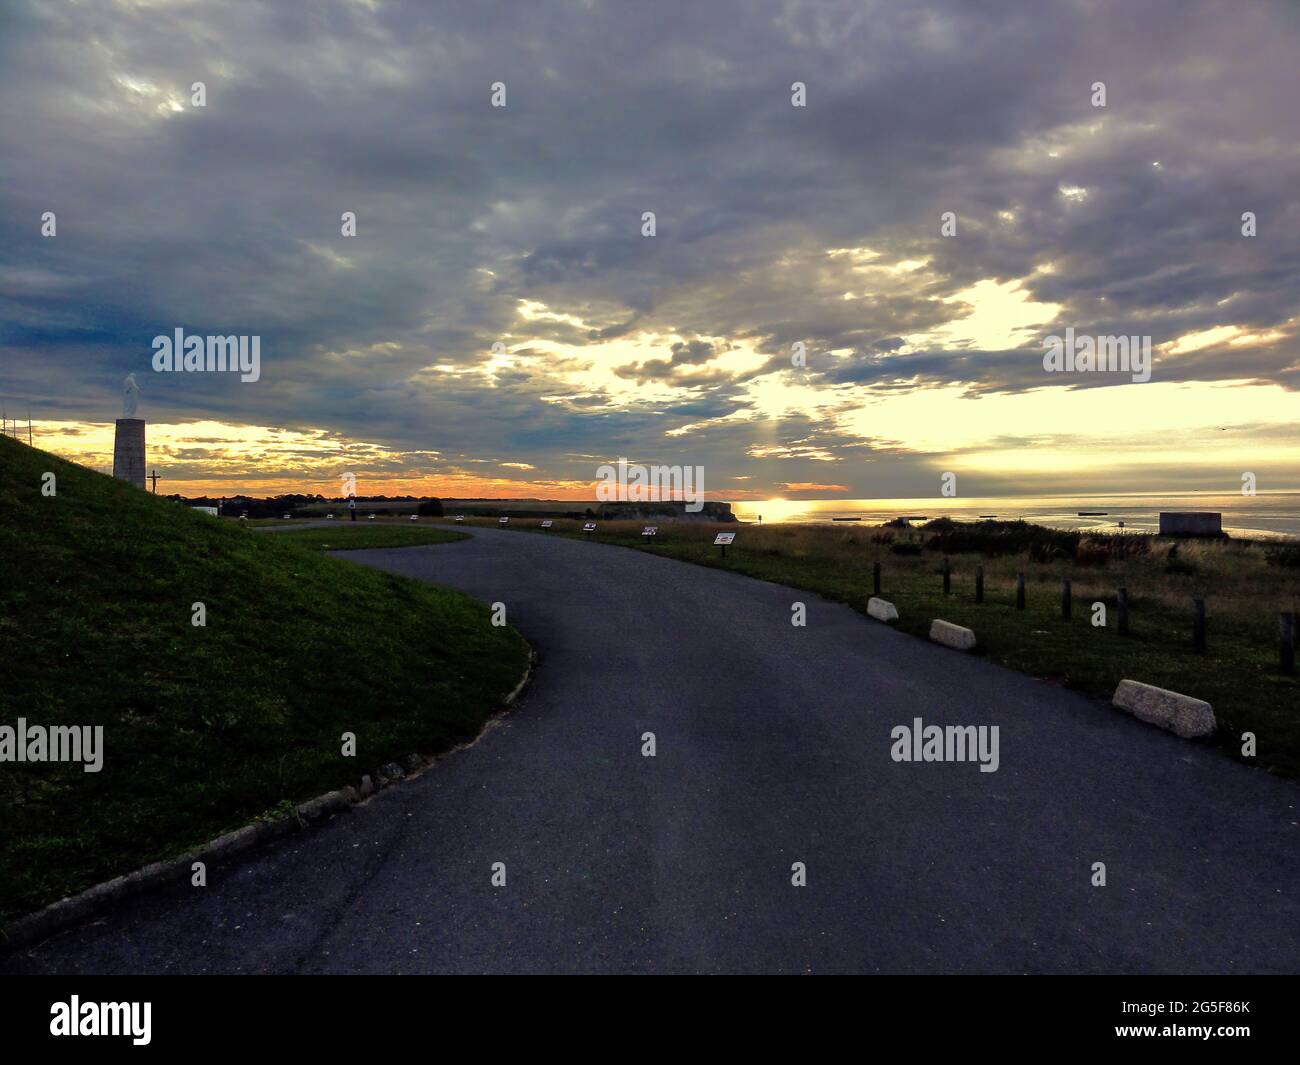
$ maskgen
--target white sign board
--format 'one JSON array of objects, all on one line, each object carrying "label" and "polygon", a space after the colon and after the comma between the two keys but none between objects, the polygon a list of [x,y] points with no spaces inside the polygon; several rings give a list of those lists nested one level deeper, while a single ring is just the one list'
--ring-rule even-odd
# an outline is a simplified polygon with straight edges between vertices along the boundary
[{"label": "white sign board", "polygon": [[591,532],[595,531],[596,527],[596,522],[588,522],[584,524],[583,529],[584,532]]},{"label": "white sign board", "polygon": [[729,545],[733,543],[736,535],[734,532],[721,532],[716,535],[714,545]]},{"label": "white sign board", "polygon": [[541,522],[541,528],[548,529],[552,527],[553,523],[552,519],[546,519]]},{"label": "white sign board", "polygon": [[499,524],[503,525],[508,524],[509,519],[507,515],[499,518]]},{"label": "white sign board", "polygon": [[642,535],[645,537],[653,537],[657,535],[657,526],[645,526],[642,531]]}]

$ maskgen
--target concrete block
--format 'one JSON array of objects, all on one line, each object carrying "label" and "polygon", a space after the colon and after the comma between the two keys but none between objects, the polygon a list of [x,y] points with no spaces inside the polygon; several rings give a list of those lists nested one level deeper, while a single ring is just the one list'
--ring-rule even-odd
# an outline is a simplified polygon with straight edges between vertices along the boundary
[{"label": "concrete block", "polygon": [[1222,535],[1221,512],[1159,512],[1159,533],[1163,536],[1185,536],[1194,537],[1201,536],[1218,537]]},{"label": "concrete block", "polygon": [[1211,704],[1185,695],[1125,678],[1118,685],[1112,699],[1113,705],[1130,713],[1142,720],[1166,729],[1184,738],[1192,738],[1212,734],[1217,727]]},{"label": "concrete block", "polygon": [[146,467],[146,447],[145,420],[136,418],[121,418],[116,420],[113,473],[114,477],[125,480],[142,489],[145,487]]},{"label": "concrete block", "polygon": [[934,619],[928,636],[931,640],[954,649],[965,651],[973,649],[976,644],[975,634],[972,630],[938,619]]},{"label": "concrete block", "polygon": [[875,597],[871,597],[868,604],[868,615],[878,620],[885,622],[898,620],[899,615],[895,605],[888,601]]}]

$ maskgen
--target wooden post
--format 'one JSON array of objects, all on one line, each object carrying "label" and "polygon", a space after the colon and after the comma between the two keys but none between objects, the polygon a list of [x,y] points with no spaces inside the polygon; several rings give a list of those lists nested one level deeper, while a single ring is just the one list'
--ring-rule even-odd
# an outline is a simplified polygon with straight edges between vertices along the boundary
[{"label": "wooden post", "polygon": [[982,565],[976,567],[975,588],[975,602],[979,604],[983,603],[984,597],[984,574]]},{"label": "wooden post", "polygon": [[1193,648],[1198,652],[1204,652],[1206,648],[1206,625],[1204,600],[1199,598],[1193,598]]},{"label": "wooden post", "polygon": [[1016,594],[1016,610],[1025,610],[1025,586],[1024,573],[1020,571],[1017,575]]},{"label": "wooden post", "polygon": [[1072,613],[1072,596],[1071,581],[1068,579],[1063,579],[1062,583],[1061,598],[1061,616],[1063,620],[1070,620]]},{"label": "wooden post", "polygon": [[877,596],[881,595],[881,563],[877,561],[873,563],[873,594]]},{"label": "wooden post", "polygon": [[1279,614],[1280,626],[1280,635],[1279,644],[1281,673],[1290,675],[1295,673],[1295,653],[1294,636],[1296,624],[1296,614],[1288,612]]},{"label": "wooden post", "polygon": [[945,556],[943,560],[943,591],[945,595],[950,594],[950,586],[951,576],[949,559]]},{"label": "wooden post", "polygon": [[1124,586],[1118,589],[1117,599],[1118,619],[1118,633],[1121,635],[1129,635],[1129,621],[1127,589]]}]

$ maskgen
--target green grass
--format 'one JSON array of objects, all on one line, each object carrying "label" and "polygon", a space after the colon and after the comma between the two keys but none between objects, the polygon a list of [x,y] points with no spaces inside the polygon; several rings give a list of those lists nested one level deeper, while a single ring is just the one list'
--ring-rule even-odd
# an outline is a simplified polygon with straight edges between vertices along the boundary
[{"label": "green grass", "polygon": [[[1174,541],[1146,538],[1144,550],[1118,560],[1084,541],[1077,555],[1049,557],[1063,539],[1050,530],[1030,534],[1031,547],[991,558],[973,550],[951,554],[952,593],[942,594],[942,553],[924,546],[936,534],[868,526],[660,524],[657,538],[647,541],[639,535],[644,522],[602,522],[591,538],[816,592],[865,613],[872,590],[872,563],[882,563],[882,596],[898,606],[901,630],[926,639],[931,621],[939,617],[975,630],[979,653],[998,663],[1109,700],[1119,679],[1131,678],[1204,699],[1213,705],[1219,728],[1213,740],[1232,756],[1287,776],[1300,777],[1300,680],[1279,673],[1278,612],[1294,610],[1300,595],[1300,570],[1269,564],[1270,546],[1232,541],[1180,543],[1175,561],[1166,557]],[[580,521],[556,520],[552,531],[540,530],[538,521],[511,519],[508,529],[584,539]],[[1208,649],[1201,655],[1191,645],[1191,598],[1206,600]],[[1130,636],[1118,635],[1115,592],[1126,586],[1130,603]],[[1073,618],[1060,619],[1061,579],[1072,580]],[[1027,609],[1014,609],[1015,574],[1026,575]],[[724,560],[712,540],[718,530],[738,533]],[[1258,749],[1256,757],[1241,759],[1241,734],[1255,732]],[[985,573],[985,603],[974,603],[974,571],[981,564]],[[1093,602],[1106,604],[1106,628],[1091,625]],[[957,542],[979,543],[981,537],[961,529]],[[919,547],[919,554],[896,554],[895,544]],[[494,519],[467,519],[465,524],[498,527]]]},{"label": "green grass", "polygon": [[249,518],[237,519],[228,515],[222,519],[227,521],[238,520],[244,525],[255,528],[271,527],[278,528],[287,528],[305,524],[314,519],[304,518],[289,519],[275,518]]},{"label": "green grass", "polygon": [[316,528],[298,529],[272,534],[275,538],[317,551],[327,551],[378,548],[393,548],[446,543],[467,539],[467,534],[438,528],[424,528],[373,523],[347,522],[333,528]]},{"label": "green grass", "polygon": [[[488,607],[464,595],[358,566],[303,547],[315,531],[262,534],[193,510],[0,437],[0,662],[0,724],[104,725],[105,761],[100,773],[84,773],[81,765],[0,763],[0,922],[111,877],[180,852],[277,809],[359,779],[361,774],[411,752],[436,753],[473,737],[525,671],[529,648],[513,629],[491,626]],[[341,756],[341,734],[356,733],[358,757]],[[57,495],[41,495],[42,474],[56,474]],[[194,602],[206,604],[206,627],[191,625]]]}]

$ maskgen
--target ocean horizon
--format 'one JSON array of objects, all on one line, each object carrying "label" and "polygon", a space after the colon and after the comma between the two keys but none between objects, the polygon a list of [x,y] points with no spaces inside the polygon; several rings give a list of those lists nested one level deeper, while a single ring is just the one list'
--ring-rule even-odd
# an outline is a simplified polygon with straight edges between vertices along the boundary
[{"label": "ocean horizon", "polygon": [[1000,520],[1021,520],[1054,528],[1148,533],[1158,531],[1160,511],[1208,511],[1221,513],[1224,531],[1233,536],[1256,538],[1300,537],[1300,491],[1263,493],[1252,496],[1218,493],[1118,494],[948,498],[941,497],[877,499],[771,500],[732,502],[732,511],[741,522],[833,523],[835,518],[857,518],[870,525],[903,516],[929,519],[944,517],[971,522],[990,515]]}]

